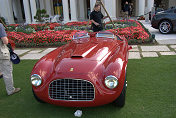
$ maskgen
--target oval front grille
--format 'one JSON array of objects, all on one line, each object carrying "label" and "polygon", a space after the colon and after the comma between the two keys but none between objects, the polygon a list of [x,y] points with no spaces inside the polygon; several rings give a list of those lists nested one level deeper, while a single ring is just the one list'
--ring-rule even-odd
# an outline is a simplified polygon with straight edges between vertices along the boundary
[{"label": "oval front grille", "polygon": [[61,100],[76,101],[92,101],[94,98],[94,86],[89,82],[85,80],[75,79],[57,79],[59,80],[55,80],[52,82],[51,83],[49,87],[49,95],[51,99],[57,100]]}]

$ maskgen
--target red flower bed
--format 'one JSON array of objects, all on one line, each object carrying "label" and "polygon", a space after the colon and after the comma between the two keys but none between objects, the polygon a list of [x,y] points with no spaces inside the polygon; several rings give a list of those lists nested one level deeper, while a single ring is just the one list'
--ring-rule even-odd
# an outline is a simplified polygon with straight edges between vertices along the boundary
[{"label": "red flower bed", "polygon": [[140,16],[138,19],[139,20],[145,20],[145,17],[144,16]]},{"label": "red flower bed", "polygon": [[8,26],[13,26],[16,27],[20,25],[18,24],[11,24]]},{"label": "red flower bed", "polygon": [[[88,23],[88,21],[80,22],[77,21],[73,22],[69,22],[64,25],[71,26],[86,26]],[[91,25],[91,22],[89,22],[89,25]]]},{"label": "red flower bed", "polygon": [[30,26],[36,30],[38,30],[38,28],[42,28],[43,26],[43,28],[47,26],[48,26],[49,29],[53,30],[55,28],[53,27],[61,26],[61,24],[57,23],[47,23],[45,24],[29,24],[29,26]]},{"label": "red flower bed", "polygon": [[[122,35],[126,37],[128,41],[131,40],[135,40],[133,39],[138,40],[140,40],[142,42],[146,42],[144,41],[149,39],[149,35],[141,25],[139,22],[135,21],[129,20],[129,22],[136,22],[137,26],[136,27],[134,26],[123,28],[113,29],[107,30],[115,34],[116,35]],[[127,22],[123,20],[122,20],[122,22]],[[116,22],[120,22],[118,21],[113,21]]]},{"label": "red flower bed", "polygon": [[[55,23],[48,23],[46,24],[30,24],[30,26],[36,30],[36,31],[37,32],[28,34],[20,32],[11,32],[7,31],[8,38],[12,40],[17,44],[45,44],[61,42],[66,42],[70,40],[72,40],[72,36],[77,32],[81,30],[62,30],[54,31],[53,29],[56,27],[61,26],[61,24]],[[122,35],[126,37],[129,42],[133,42],[144,43],[147,41],[149,41],[149,35],[141,25],[139,22],[133,20],[129,20],[128,22],[135,23],[137,24],[134,26],[127,27],[123,28],[112,29],[106,30],[115,34],[116,35]],[[88,22],[70,22],[64,25],[71,26],[83,26],[87,25]],[[126,21],[122,20],[120,21],[114,21],[115,23],[117,22],[123,24],[127,24]],[[42,27],[46,27],[41,31],[36,29],[41,28]],[[15,27],[19,25],[16,24],[15,25],[11,25]],[[108,21],[107,25],[109,23]],[[49,27],[50,30],[48,30]],[[91,24],[90,22],[89,24]],[[48,28],[46,28],[47,26]]]},{"label": "red flower bed", "polygon": [[55,31],[48,30],[44,31],[39,31],[35,33],[27,34],[20,32],[7,32],[8,38],[12,40],[16,43],[37,43],[35,44],[44,43],[51,43],[60,42],[67,41],[71,40],[73,35],[77,32],[79,31],[77,30],[69,30]]}]

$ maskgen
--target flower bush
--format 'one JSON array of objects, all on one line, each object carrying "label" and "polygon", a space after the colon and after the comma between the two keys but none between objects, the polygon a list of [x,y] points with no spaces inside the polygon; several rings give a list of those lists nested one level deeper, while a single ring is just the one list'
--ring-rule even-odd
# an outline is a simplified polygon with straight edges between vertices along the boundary
[{"label": "flower bush", "polygon": [[[65,31],[65,30],[60,31],[44,30],[45,31],[40,31],[33,33],[28,34],[21,32],[7,32],[8,38],[14,41],[17,47],[36,47],[36,46],[38,47],[46,45],[50,46],[49,44],[58,44],[64,42],[70,41],[71,40],[73,35],[80,30],[69,30]],[[54,45],[50,45],[52,46]]]},{"label": "flower bush", "polygon": [[[69,22],[64,25],[69,26],[86,26],[88,23],[87,21],[80,22],[76,21],[74,22]],[[90,24],[91,26],[91,22],[89,22],[89,26]]]},{"label": "flower bush", "polygon": [[142,16],[138,16],[140,17],[136,20],[145,20],[145,18],[142,14]]},{"label": "flower bush", "polygon": [[[86,30],[91,33],[91,24],[90,22],[88,28],[85,26],[89,23],[87,22],[68,22],[70,23],[62,24],[57,23],[37,24],[21,25],[17,24],[9,25],[8,28],[7,32],[8,38],[15,42],[16,46],[19,47],[36,47],[53,46],[57,46],[72,40],[72,36],[77,32],[78,32],[82,30]],[[151,42],[151,35],[146,32],[139,22],[132,20],[124,21],[126,20],[117,20],[119,21],[114,21],[115,25],[115,28],[113,28],[113,25],[109,22],[108,21],[105,25],[105,30],[109,31],[115,34],[116,35],[122,35],[126,37],[130,45],[131,44],[135,44],[142,43]]]},{"label": "flower bush", "polygon": [[[121,35],[125,36],[129,43],[129,44],[133,44],[144,43],[150,42],[153,40],[149,37],[151,37],[141,25],[140,23],[132,20],[129,20],[128,22],[124,20],[120,21],[124,23],[122,24],[131,24],[131,26],[123,28],[119,28],[107,30],[115,34],[116,35]],[[120,22],[118,21],[114,21],[116,25],[116,22]],[[132,23],[136,22],[135,23],[135,24]]]}]

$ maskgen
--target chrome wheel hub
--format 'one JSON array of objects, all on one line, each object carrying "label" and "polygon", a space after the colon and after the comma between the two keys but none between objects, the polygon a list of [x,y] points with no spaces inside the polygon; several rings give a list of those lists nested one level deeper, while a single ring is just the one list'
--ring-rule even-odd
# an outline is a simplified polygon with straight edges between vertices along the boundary
[{"label": "chrome wheel hub", "polygon": [[170,32],[171,28],[171,26],[169,22],[166,21],[161,23],[159,28],[160,28],[161,33],[166,33]]}]

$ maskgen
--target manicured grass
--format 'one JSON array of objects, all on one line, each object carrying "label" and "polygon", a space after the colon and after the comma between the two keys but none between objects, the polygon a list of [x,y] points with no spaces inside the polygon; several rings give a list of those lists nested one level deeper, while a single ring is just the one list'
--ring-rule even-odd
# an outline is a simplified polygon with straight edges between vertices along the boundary
[{"label": "manicured grass", "polygon": [[120,109],[115,107],[111,104],[97,107],[89,108],[69,108],[51,105],[49,104],[42,104],[37,102],[34,98],[32,94],[30,80],[30,73],[32,68],[36,61],[23,61],[18,65],[14,65],[14,81],[16,87],[21,87],[22,91],[19,93],[11,96],[7,96],[6,93],[3,82],[3,80],[0,80],[0,118],[70,118],[74,117],[73,113],[78,109],[83,110],[83,118],[176,118],[176,89],[175,91],[176,85],[176,56],[164,56],[157,58],[146,58],[139,60],[129,60],[127,71],[128,86],[127,91],[126,103],[125,107]]}]

